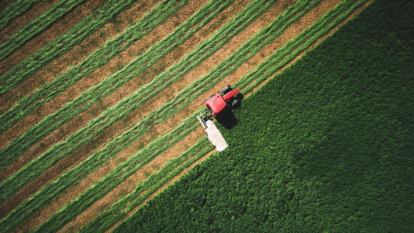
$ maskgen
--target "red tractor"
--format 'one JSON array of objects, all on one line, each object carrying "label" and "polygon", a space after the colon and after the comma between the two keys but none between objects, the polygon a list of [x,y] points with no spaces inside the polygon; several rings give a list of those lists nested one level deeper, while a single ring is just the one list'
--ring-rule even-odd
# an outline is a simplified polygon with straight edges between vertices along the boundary
[{"label": "red tractor", "polygon": [[206,127],[206,122],[209,118],[214,117],[215,117],[222,112],[227,107],[233,107],[237,105],[239,100],[234,98],[240,91],[240,89],[238,88],[233,90],[230,86],[231,85],[228,85],[222,89],[221,93],[210,96],[209,98],[204,101],[205,106],[207,106],[208,110],[201,115],[197,117],[205,129]]}]

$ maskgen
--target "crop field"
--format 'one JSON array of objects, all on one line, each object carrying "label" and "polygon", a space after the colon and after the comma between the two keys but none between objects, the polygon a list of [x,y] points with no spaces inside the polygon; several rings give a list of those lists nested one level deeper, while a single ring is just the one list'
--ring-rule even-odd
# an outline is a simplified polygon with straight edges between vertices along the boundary
[{"label": "crop field", "polygon": [[[218,154],[213,155],[149,202],[116,228],[114,232],[323,232],[411,232],[414,227],[414,117],[414,73],[414,31],[412,26],[414,5],[412,1],[387,1],[377,0],[360,13],[357,18],[345,25],[294,64],[283,71],[243,101],[241,107],[218,118],[220,130],[230,146]],[[192,153],[201,152],[202,145],[208,145],[207,141],[200,141],[191,149]]]},{"label": "crop field", "polygon": [[[200,113],[204,100],[228,84],[241,89],[247,103],[256,91],[271,78],[285,69],[336,31],[341,26],[371,4],[374,0],[196,0],[127,0],[123,1],[107,0],[11,0],[0,3],[0,226],[0,232],[103,232],[112,230],[129,217],[148,201],[208,157],[229,156],[232,152],[216,153],[195,116]],[[226,137],[233,141],[231,132],[220,126]]]}]

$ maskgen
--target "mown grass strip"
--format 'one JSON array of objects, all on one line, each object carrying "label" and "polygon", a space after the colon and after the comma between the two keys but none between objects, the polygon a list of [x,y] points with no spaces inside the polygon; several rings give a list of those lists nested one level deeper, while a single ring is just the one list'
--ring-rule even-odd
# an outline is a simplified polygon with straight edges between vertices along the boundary
[{"label": "mown grass strip", "polygon": [[[105,4],[77,24],[71,28],[64,34],[59,36],[54,40],[14,67],[7,73],[0,77],[0,95],[4,94],[17,86],[21,82],[29,76],[37,71],[53,60],[61,56],[88,37],[97,30],[105,25],[108,21],[116,19],[116,16],[123,11],[129,8],[133,4],[140,0],[127,0],[123,1],[109,0]],[[23,98],[20,102],[25,103],[31,100],[40,101],[39,96],[49,99],[45,94],[34,94],[27,98]],[[18,108],[16,112],[22,115],[22,110],[26,108],[30,105],[23,105],[25,108]],[[117,46],[113,48],[125,50],[128,46],[122,46],[117,44]],[[134,40],[133,38],[123,37],[120,37],[131,44],[130,40]],[[4,132],[3,125],[2,123],[0,133]],[[8,117],[4,122],[9,121],[12,117]],[[147,31],[142,28],[143,33]],[[45,84],[46,87],[51,84]],[[63,81],[59,84],[62,85]],[[51,91],[50,87],[48,90]]]},{"label": "mown grass strip", "polygon": [[[209,39],[201,44],[194,50],[188,54],[185,58],[165,72],[160,74],[150,83],[144,86],[116,105],[107,109],[98,117],[90,121],[87,127],[82,128],[75,133],[68,137],[66,141],[56,144],[45,153],[36,159],[27,164],[25,167],[14,174],[0,185],[0,189],[5,191],[0,201],[4,202],[4,200],[43,172],[54,164],[59,160],[67,156],[81,146],[91,140],[117,121],[121,119],[140,106],[189,72],[218,50],[232,38],[243,30],[269,8],[274,2],[268,2],[264,4],[265,0],[256,0],[247,7]],[[132,69],[130,76],[134,76],[138,66],[128,66],[126,69]],[[154,112],[150,117],[145,118],[147,123],[154,121],[154,116],[158,113]],[[148,127],[144,130],[139,130],[136,134],[141,136],[149,131]],[[125,69],[107,78],[109,79],[123,73]],[[100,92],[93,96],[97,102],[98,97],[103,95]],[[113,84],[109,83],[103,91],[108,91]],[[70,109],[69,114],[80,110]],[[38,128],[36,133],[42,132],[43,128]],[[121,80],[130,77],[122,75]],[[56,119],[55,115],[48,115],[53,117],[48,119]],[[125,83],[120,83],[116,85],[122,85]],[[154,87],[159,88],[154,91]]]},{"label": "mown grass strip", "polygon": [[29,40],[41,32],[46,29],[53,23],[71,10],[78,5],[86,1],[87,0],[62,0],[55,4],[43,14],[35,19],[25,26],[15,34],[9,37],[4,43],[0,44],[0,61],[4,60],[7,57],[16,50],[21,47]]},{"label": "mown grass strip", "polygon": [[[136,136],[139,129],[131,133],[125,132],[123,138],[117,138],[111,143],[107,145],[104,149],[96,153],[90,157],[94,159],[87,161],[93,161],[92,163],[84,164],[75,168],[76,172],[70,175],[65,175],[65,181],[61,184],[57,185],[58,187],[62,186],[63,187],[55,191],[54,187],[46,188],[39,192],[41,195],[38,197],[47,196],[51,196],[51,192],[58,192],[53,195],[57,197],[61,192],[62,192],[78,182],[82,178],[97,168],[112,157],[113,157],[121,150],[125,148],[129,145],[136,140],[131,140]],[[28,209],[37,210],[48,203],[51,199],[45,199],[47,200],[38,201],[38,203],[34,202],[26,203],[15,210],[14,213],[18,213],[22,209]],[[217,8],[215,4],[216,0],[214,4],[210,3],[207,7],[214,7],[211,9],[216,9],[219,11],[225,10],[219,7]],[[205,12],[200,10],[195,17],[189,19],[193,19],[201,15],[203,19]],[[12,213],[6,218],[14,218]],[[41,202],[42,206],[35,206]],[[215,18],[215,13],[210,16]],[[74,181],[72,183],[68,182],[68,180]],[[138,135],[142,135],[141,131]],[[85,171],[90,171],[86,174]],[[207,17],[206,20],[210,20]],[[116,145],[118,146],[111,146]]]},{"label": "mown grass strip", "polygon": [[235,85],[238,87],[243,88],[242,93],[244,94],[250,91],[265,79],[290,62],[295,57],[301,53],[318,39],[327,33],[339,23],[341,22],[358,8],[362,6],[367,0],[361,0],[357,2],[350,0],[348,1],[344,1],[340,3],[333,9],[315,22],[312,26],[308,28],[299,35],[290,41],[275,53],[274,53],[262,63],[254,70],[240,79]]},{"label": "mown grass strip", "polygon": [[[101,97],[105,97],[148,68],[164,57],[191,36],[212,20],[221,12],[234,2],[232,1],[212,1],[207,4],[188,20],[182,24],[172,33],[155,45],[150,47],[144,54],[140,55],[120,71],[108,77],[98,85],[85,92],[79,97],[72,102],[68,103],[65,107],[48,116],[36,125],[32,127],[23,135],[9,144],[6,148],[0,150],[0,154],[4,154],[0,169],[9,164],[26,151],[33,145],[62,125],[97,102],[98,102],[97,96]],[[88,64],[84,66],[74,68],[73,72],[67,73],[64,78],[55,85],[71,85],[74,79],[82,78],[83,75],[90,74],[96,68],[88,62]],[[116,54],[111,52],[123,40],[116,40],[119,42],[113,43],[108,43],[104,52],[96,52],[94,57],[87,59],[96,62],[102,61],[108,58],[112,59]],[[157,14],[150,14],[155,18],[149,17],[142,20],[143,25],[169,15],[165,11],[174,9],[173,5],[166,4],[165,8],[153,10],[160,13],[165,12],[161,15]],[[143,28],[138,27],[127,33],[131,35],[136,35],[143,31]],[[36,108],[42,101],[31,102],[28,104],[32,104],[31,109]],[[52,95],[48,90],[37,98],[42,98],[43,94]],[[82,73],[80,69],[87,69],[86,73]],[[193,30],[189,28],[196,26]],[[174,4],[172,1],[168,4]],[[182,6],[183,3],[176,7]],[[66,87],[62,86],[62,89]]]},{"label": "mown grass strip", "polygon": [[28,10],[30,9],[33,4],[33,3],[41,1],[42,0],[18,0],[7,7],[4,11],[0,12],[0,31],[4,29],[13,19],[18,17]]},{"label": "mown grass strip", "polygon": [[[45,85],[41,90],[37,90],[33,95],[26,97],[11,109],[0,117],[2,123],[1,134],[14,124],[48,101],[52,99],[67,88],[109,61],[120,52],[126,49],[137,40],[142,38],[185,5],[188,1],[179,0],[175,1],[166,0],[154,8],[147,14],[136,24],[130,27],[122,34],[116,38],[107,42],[104,47],[96,51],[78,66],[69,68],[67,72],[59,77],[55,81]],[[110,88],[106,87],[113,84],[114,80],[107,78],[99,85],[90,89],[74,101],[69,103],[63,108],[53,114],[46,117],[36,125],[30,128],[25,134],[13,141],[5,148],[0,151],[2,158],[0,169],[14,161],[20,155],[27,151],[33,145],[78,114],[94,104],[97,100],[97,96],[102,97],[93,92],[96,90],[101,91],[106,89],[107,95],[121,86]],[[78,107],[85,104],[89,100],[94,101],[80,109]],[[125,46],[120,46],[124,41],[128,41]],[[78,108],[75,112],[69,107]],[[66,111],[70,111],[73,115],[68,115]],[[39,136],[41,129],[45,130]]]},{"label": "mown grass strip", "polygon": [[[192,164],[210,151],[214,149],[214,146],[208,141],[206,137],[202,137],[196,144],[191,147],[178,157],[167,162],[161,170],[149,177],[144,181],[137,184],[135,190],[112,205],[110,209],[106,210],[94,219],[84,227],[79,230],[79,232],[104,232],[115,224],[127,214],[130,212],[166,183]],[[186,161],[190,156],[194,156],[190,160]],[[148,192],[141,196],[141,194],[146,191]]]},{"label": "mown grass strip", "polygon": [[[31,216],[41,209],[69,188],[74,186],[79,183],[81,179],[85,177],[100,166],[105,160],[106,153],[110,152],[116,154],[127,148],[126,144],[122,145],[121,142],[129,137],[133,137],[133,131],[126,131],[121,137],[117,137],[114,141],[108,143],[106,147],[78,165],[61,176],[56,180],[34,195],[14,210],[8,214],[8,216],[0,221],[0,228],[10,231],[14,230]],[[189,120],[182,123],[169,133],[154,140],[147,146],[132,156],[131,158],[117,166],[109,175],[99,181],[106,183],[111,179],[114,184],[118,184],[118,178],[124,180],[135,171],[149,162],[157,156],[171,147],[184,138],[199,126],[192,121]],[[88,190],[94,190],[97,188],[104,189],[97,193],[88,193],[89,195],[100,194],[108,189],[95,184]],[[126,171],[128,172],[128,176],[121,177]],[[193,118],[196,119],[194,114]]]},{"label": "mown grass strip", "polygon": [[[160,154],[174,145],[181,140],[191,132],[200,126],[194,121],[188,121],[193,125],[190,127],[186,125],[186,129],[182,126],[180,131],[176,130],[173,133],[169,134],[168,143],[163,140],[157,140],[157,143],[152,143],[152,145],[138,152],[126,161],[120,164],[109,174],[96,183],[92,185],[92,187],[70,202],[37,228],[34,232],[54,232],[58,230],[85,210],[95,202],[105,196],[109,191],[114,189],[131,175],[136,172],[154,159]],[[59,223],[55,224],[57,220]]]}]

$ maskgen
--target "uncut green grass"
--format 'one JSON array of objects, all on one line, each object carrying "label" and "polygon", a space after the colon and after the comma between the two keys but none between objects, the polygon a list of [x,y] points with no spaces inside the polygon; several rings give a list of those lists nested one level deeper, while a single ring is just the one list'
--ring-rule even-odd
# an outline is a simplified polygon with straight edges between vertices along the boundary
[{"label": "uncut green grass", "polygon": [[414,109],[410,101],[414,95],[414,84],[412,70],[414,63],[414,36],[410,24],[413,20],[414,3],[407,1],[396,2],[377,0],[365,9],[353,20],[346,24],[282,73],[277,75],[255,93],[242,101],[241,107],[233,112],[238,123],[231,129],[219,126],[229,145],[228,149],[202,163],[164,192],[148,202],[130,218],[114,230],[114,232],[192,231],[255,232],[410,232],[414,226],[413,194],[414,160],[412,156],[413,151]]},{"label": "uncut green grass", "polygon": [[[195,67],[220,48],[232,38],[246,27],[265,11],[269,8],[271,4],[261,5],[263,0],[257,1],[252,3],[240,13],[208,40],[204,42],[189,54],[181,61],[173,66],[166,72],[162,73],[158,76],[150,83],[137,90],[136,92],[116,105],[106,110],[98,117],[90,121],[87,127],[82,128],[70,136],[66,141],[56,144],[45,153],[36,159],[30,162],[25,167],[14,174],[0,185],[0,190],[3,187],[13,187],[5,190],[0,201],[3,201],[59,160],[65,157],[103,132],[108,127],[118,120],[126,116],[132,111],[140,106],[183,76]],[[151,125],[151,122],[157,121],[157,114],[163,110],[163,107],[154,112],[134,127],[136,129],[144,125]],[[141,136],[150,130],[150,127],[146,127],[137,132],[137,136]],[[164,113],[160,115],[166,118],[172,116]],[[197,60],[187,59],[192,57],[197,57]],[[152,87],[159,87],[155,92]],[[127,139],[122,140],[127,142]]]},{"label": "uncut green grass", "polygon": [[8,25],[13,19],[18,17],[28,10],[30,9],[33,4],[33,3],[41,1],[42,0],[19,0],[9,5],[4,11],[0,12],[0,31],[7,27]]},{"label": "uncut green grass", "polygon": [[15,51],[21,47],[29,40],[35,36],[49,27],[53,23],[69,12],[78,5],[86,1],[87,0],[61,0],[35,19],[31,21],[25,26],[21,29],[15,34],[11,35],[4,43],[0,44],[0,62],[6,58]]}]

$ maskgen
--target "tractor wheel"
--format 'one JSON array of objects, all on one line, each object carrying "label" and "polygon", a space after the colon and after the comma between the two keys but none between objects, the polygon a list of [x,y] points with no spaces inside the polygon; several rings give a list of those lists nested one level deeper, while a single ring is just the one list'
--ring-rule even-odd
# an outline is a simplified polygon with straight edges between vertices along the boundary
[{"label": "tractor wheel", "polygon": [[224,95],[228,93],[228,92],[232,90],[232,89],[230,85],[228,85],[224,87],[221,91],[222,94]]},{"label": "tractor wheel", "polygon": [[234,99],[232,102],[231,107],[234,108],[239,102],[239,100],[238,99]]},{"label": "tractor wheel", "polygon": [[215,96],[216,95],[213,95],[211,96],[204,101],[205,104],[211,97]]}]

